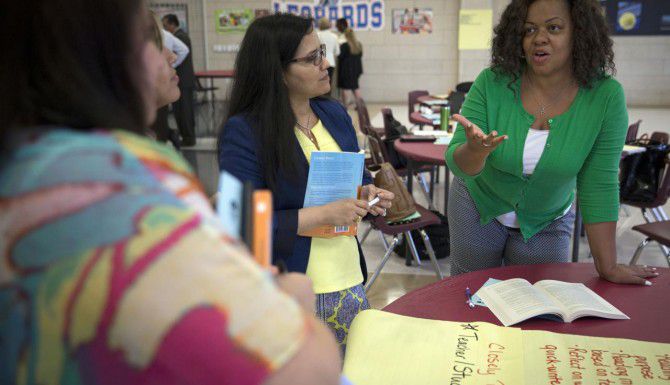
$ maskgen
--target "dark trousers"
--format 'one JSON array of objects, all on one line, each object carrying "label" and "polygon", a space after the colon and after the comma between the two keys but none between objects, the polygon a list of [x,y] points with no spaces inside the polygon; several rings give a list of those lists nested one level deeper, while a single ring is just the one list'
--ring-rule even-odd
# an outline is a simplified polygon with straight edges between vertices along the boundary
[{"label": "dark trousers", "polygon": [[190,145],[195,144],[195,121],[193,103],[193,90],[192,86],[187,88],[180,88],[181,94],[180,99],[173,104],[173,110],[178,128],[180,134],[182,138],[182,143],[185,145]]},{"label": "dark trousers", "polygon": [[165,106],[157,110],[155,122],[150,129],[155,133],[157,141],[164,142],[170,141],[174,147],[178,150],[180,149],[180,141],[179,136],[176,131],[171,129],[168,124],[169,107]]}]

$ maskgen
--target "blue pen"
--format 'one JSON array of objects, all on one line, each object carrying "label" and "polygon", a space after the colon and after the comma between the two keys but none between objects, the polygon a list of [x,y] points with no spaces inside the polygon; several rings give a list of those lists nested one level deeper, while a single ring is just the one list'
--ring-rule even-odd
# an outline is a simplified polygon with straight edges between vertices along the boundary
[{"label": "blue pen", "polygon": [[475,305],[472,300],[472,297],[471,292],[469,287],[466,287],[466,292],[465,290],[466,298],[467,298],[466,302],[470,308],[474,308],[475,306]]}]

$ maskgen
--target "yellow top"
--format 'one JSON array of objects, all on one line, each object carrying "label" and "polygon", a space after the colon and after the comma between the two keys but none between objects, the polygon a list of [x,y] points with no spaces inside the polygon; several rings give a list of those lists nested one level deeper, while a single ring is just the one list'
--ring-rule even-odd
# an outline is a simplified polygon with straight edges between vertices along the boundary
[{"label": "yellow top", "polygon": [[[312,238],[308,264],[306,274],[312,280],[315,293],[319,294],[333,292],[349,288],[362,283],[363,278],[360,266],[358,248],[355,238],[351,236],[338,236],[329,239],[321,238]],[[340,152],[340,147],[320,121],[311,129],[321,151]],[[318,151],[316,147],[304,133],[295,127],[295,134],[309,163],[312,151]]]}]

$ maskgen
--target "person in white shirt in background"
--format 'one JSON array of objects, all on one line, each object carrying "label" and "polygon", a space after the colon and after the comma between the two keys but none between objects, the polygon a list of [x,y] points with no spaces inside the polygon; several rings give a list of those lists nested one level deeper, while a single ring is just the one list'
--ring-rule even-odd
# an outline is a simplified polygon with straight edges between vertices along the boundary
[{"label": "person in white shirt in background", "polygon": [[174,53],[177,57],[176,61],[172,65],[173,68],[175,68],[181,64],[185,59],[188,55],[190,51],[186,44],[177,38],[171,33],[165,29],[161,29],[161,33],[163,38],[163,43],[165,47]]},{"label": "person in white shirt in background", "polygon": [[[170,128],[168,123],[169,105],[165,105],[158,109],[155,121],[151,128],[156,135],[156,140],[163,142],[169,141],[177,150],[180,146],[179,135],[177,131]],[[169,64],[174,68],[178,67],[186,58],[190,51],[187,45],[177,38],[171,33],[160,27],[160,32],[162,39],[162,43],[164,48],[172,52],[177,58]],[[162,24],[156,20],[157,26]],[[155,20],[155,14],[152,13]]]},{"label": "person in white shirt in background", "polygon": [[[325,44],[326,48],[326,58],[330,65],[327,69],[330,80],[332,85],[336,63],[336,59],[340,53],[340,44],[338,41],[338,35],[331,31],[331,23],[329,19],[324,17],[324,18],[319,19],[318,24],[319,30],[317,34],[322,44]],[[331,95],[330,89],[326,95]]]}]

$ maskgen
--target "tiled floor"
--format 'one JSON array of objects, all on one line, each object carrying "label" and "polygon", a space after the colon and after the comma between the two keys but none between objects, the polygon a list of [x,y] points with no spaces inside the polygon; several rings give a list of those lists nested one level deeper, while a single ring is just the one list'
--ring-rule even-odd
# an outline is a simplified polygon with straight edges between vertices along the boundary
[{"label": "tiled floor", "polygon": [[[425,262],[420,266],[405,266],[404,260],[393,255],[384,268],[382,273],[368,294],[372,307],[381,308],[401,296],[410,291],[436,281],[435,275],[429,262]],[[617,249],[619,262],[627,263],[643,236],[631,230],[631,226],[645,222],[639,209],[633,208],[627,208],[628,214],[622,208],[617,233]],[[670,109],[648,109],[630,108],[629,113],[629,120],[633,122],[639,119],[643,119],[640,129],[640,134],[655,131],[669,131]],[[369,271],[373,272],[380,262],[384,252],[384,247],[379,234],[372,232],[363,245]],[[390,107],[394,113],[395,118],[409,127],[407,120],[407,107],[402,105],[368,105],[369,111],[373,126],[383,126],[381,116],[379,112],[382,107]],[[660,250],[656,245],[649,244],[641,256],[640,263],[650,265],[667,267],[667,263]],[[580,252],[579,261],[585,263],[592,263],[586,238],[581,238],[580,243]],[[438,209],[442,209],[444,183],[439,183],[436,188],[435,202],[439,202]],[[438,261],[441,269],[445,276],[449,274],[449,258]],[[427,203],[420,194],[415,194],[416,201],[421,204]],[[357,126],[356,111],[349,110],[355,125]],[[670,204],[666,204],[665,211],[670,213]],[[365,223],[360,231],[364,231],[367,225]]]}]

